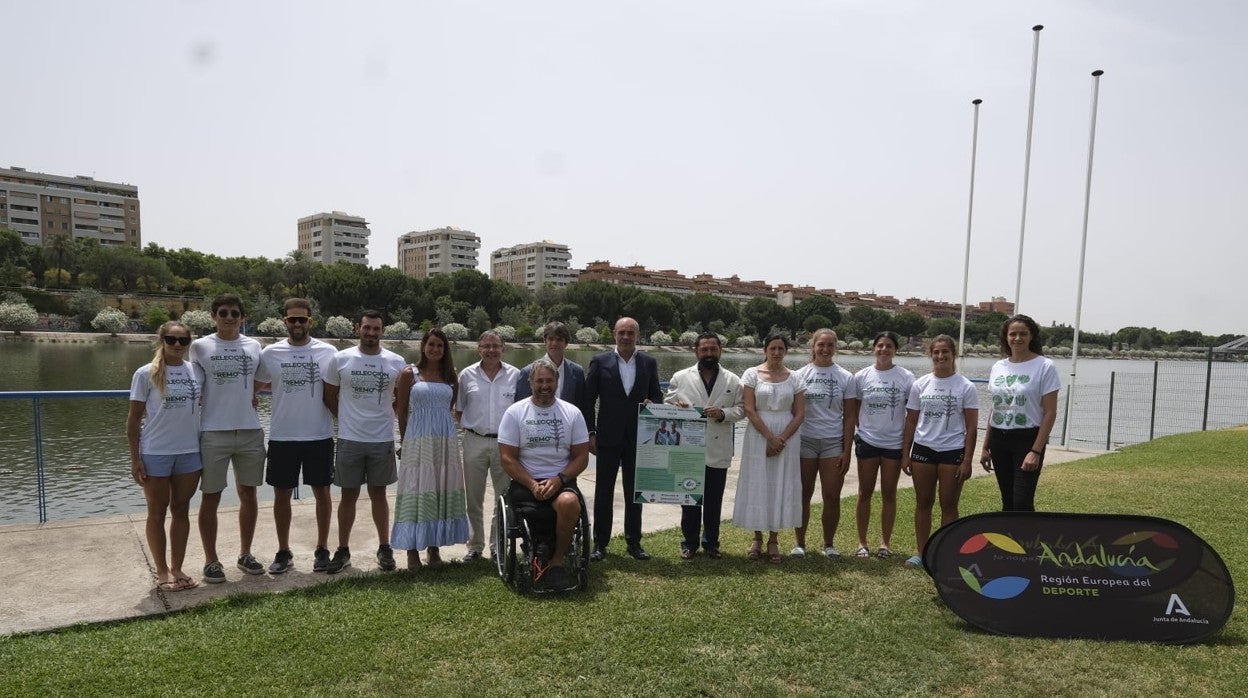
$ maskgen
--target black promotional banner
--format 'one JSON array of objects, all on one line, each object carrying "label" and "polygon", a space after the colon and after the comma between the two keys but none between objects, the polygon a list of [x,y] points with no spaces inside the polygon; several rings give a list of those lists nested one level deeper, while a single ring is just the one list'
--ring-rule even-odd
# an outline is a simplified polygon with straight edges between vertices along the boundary
[{"label": "black promotional banner", "polygon": [[994,633],[1019,636],[1187,643],[1207,638],[1225,626],[1234,605],[1234,589],[1230,574],[1219,555],[1190,529],[1169,520],[1144,516],[1010,512],[970,515],[941,528],[932,536],[924,553],[924,565],[948,607],[969,623]]}]

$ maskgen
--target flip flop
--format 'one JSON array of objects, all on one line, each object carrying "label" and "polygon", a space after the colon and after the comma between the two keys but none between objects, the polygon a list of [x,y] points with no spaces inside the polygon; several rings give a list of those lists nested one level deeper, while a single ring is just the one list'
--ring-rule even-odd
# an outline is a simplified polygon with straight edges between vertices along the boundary
[{"label": "flip flop", "polygon": [[875,555],[880,559],[887,559],[891,557],[891,551],[888,547],[884,546],[880,546]]},{"label": "flip flop", "polygon": [[857,550],[855,554],[856,558],[870,558],[870,551],[864,546],[860,546]]},{"label": "flip flop", "polygon": [[157,587],[160,591],[168,593],[182,591],[183,588],[178,580],[171,580],[167,581],[158,582]]},{"label": "flip flop", "polygon": [[178,577],[175,581],[180,585],[179,591],[184,590],[188,590],[196,588],[199,586],[199,582],[198,582],[192,578],[183,576],[184,577]]}]

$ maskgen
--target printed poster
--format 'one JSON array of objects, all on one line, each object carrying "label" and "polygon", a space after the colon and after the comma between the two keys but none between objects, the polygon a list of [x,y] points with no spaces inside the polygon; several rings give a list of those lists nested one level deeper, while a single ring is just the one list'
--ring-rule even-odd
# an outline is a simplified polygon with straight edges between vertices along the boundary
[{"label": "printed poster", "polygon": [[655,403],[639,406],[634,502],[652,504],[701,505],[705,484],[704,479],[706,448],[706,420],[701,408],[683,408],[672,405]]}]

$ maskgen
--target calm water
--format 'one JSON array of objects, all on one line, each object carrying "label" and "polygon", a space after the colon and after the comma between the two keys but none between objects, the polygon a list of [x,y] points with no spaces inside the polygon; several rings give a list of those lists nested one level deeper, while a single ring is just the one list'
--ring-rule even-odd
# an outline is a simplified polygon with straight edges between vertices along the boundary
[{"label": "calm water", "polygon": [[[49,520],[143,511],[142,490],[129,478],[129,458],[123,430],[127,406],[125,399],[45,400],[43,408]],[[4,342],[0,344],[0,391],[128,389],[133,370],[151,360],[152,350],[148,344],[66,344]],[[1069,439],[1073,446],[1105,448],[1109,373],[1117,371],[1119,386],[1115,399],[1114,444],[1147,440],[1149,413],[1139,414],[1140,402],[1151,403],[1153,361],[1079,360],[1078,396]],[[0,524],[38,521],[32,411],[29,401],[0,401]],[[1200,429],[1206,364],[1195,362],[1163,362],[1159,407],[1173,408],[1156,435]],[[1211,429],[1248,421],[1248,364],[1214,364],[1214,383],[1225,389],[1216,391]],[[655,352],[663,379],[695,362],[691,352]],[[727,352],[722,363],[736,373],[762,362],[757,353]],[[987,377],[994,359],[969,357],[961,362],[961,372],[971,379]],[[520,367],[544,353],[540,348],[510,348],[503,359]],[[870,355],[840,355],[837,362],[853,372],[872,363]],[[899,357],[897,363],[921,376],[931,366],[924,357]],[[454,356],[458,369],[478,360],[473,350],[456,348]],[[389,347],[413,361],[419,353],[417,344]],[[594,351],[571,350],[569,357],[586,366]],[[1069,382],[1070,361],[1058,359],[1064,386]],[[805,353],[793,352],[788,363],[795,368],[807,361]],[[267,429],[268,403],[262,398],[261,417]],[[1060,441],[1062,426],[1060,418],[1053,441]],[[226,488],[226,502],[233,498],[232,488]]]}]

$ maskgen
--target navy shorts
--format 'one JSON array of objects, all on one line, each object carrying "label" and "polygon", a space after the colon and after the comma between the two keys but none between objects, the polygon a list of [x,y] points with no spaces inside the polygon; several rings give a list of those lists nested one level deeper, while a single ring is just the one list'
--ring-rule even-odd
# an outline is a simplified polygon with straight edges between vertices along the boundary
[{"label": "navy shorts", "polygon": [[269,441],[267,467],[265,480],[268,485],[281,489],[295,489],[299,484],[299,477],[302,469],[303,483],[314,487],[331,485],[334,477],[334,445],[333,438],[313,441]]},{"label": "navy shorts", "polygon": [[859,436],[855,436],[855,452],[858,460],[877,458],[898,461],[901,459],[901,448],[891,449],[877,447],[865,441]]},{"label": "navy shorts", "polygon": [[917,443],[913,443],[910,457],[912,462],[940,465],[951,465],[960,466],[963,462],[965,451],[961,449],[945,451],[937,451]]}]

